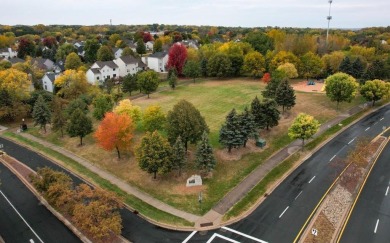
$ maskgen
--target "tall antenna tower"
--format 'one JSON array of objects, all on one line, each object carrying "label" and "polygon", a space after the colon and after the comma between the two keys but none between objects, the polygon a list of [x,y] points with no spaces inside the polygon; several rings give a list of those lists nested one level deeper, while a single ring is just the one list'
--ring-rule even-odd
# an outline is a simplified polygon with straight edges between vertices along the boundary
[{"label": "tall antenna tower", "polygon": [[328,23],[328,25],[326,37],[326,46],[328,45],[328,41],[329,31],[330,21],[332,18],[331,14],[330,16],[331,12],[331,5],[333,1],[334,0],[328,0],[329,4],[329,13],[327,17]]},{"label": "tall antenna tower", "polygon": [[112,27],[112,19],[110,19],[110,24]]}]

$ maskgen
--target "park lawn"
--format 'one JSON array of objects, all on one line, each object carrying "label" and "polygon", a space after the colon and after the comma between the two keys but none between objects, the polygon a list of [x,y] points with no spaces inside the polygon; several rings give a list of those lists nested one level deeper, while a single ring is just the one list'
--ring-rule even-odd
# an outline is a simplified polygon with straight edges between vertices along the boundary
[{"label": "park lawn", "polygon": [[[236,160],[228,159],[230,155],[226,151],[221,149],[218,143],[218,135],[219,129],[229,111],[234,108],[241,112],[245,106],[249,106],[255,96],[261,97],[261,91],[266,85],[257,80],[249,79],[234,79],[232,80],[218,80],[198,81],[194,84],[180,86],[174,90],[167,90],[151,94],[150,98],[142,97],[132,101],[134,105],[140,106],[144,110],[148,105],[159,104],[166,113],[181,99],[185,99],[194,104],[205,118],[210,130],[210,136],[218,162],[212,176],[204,177],[204,185],[200,187],[190,188],[185,187],[187,177],[199,173],[193,161],[194,159],[195,146],[189,146],[189,162],[180,177],[176,171],[166,175],[158,175],[157,180],[153,180],[152,176],[141,170],[138,165],[134,155],[135,148],[139,143],[143,132],[137,131],[134,138],[134,145],[131,150],[123,154],[123,159],[117,160],[115,151],[107,152],[97,146],[91,133],[84,140],[84,146],[78,147],[79,138],[59,138],[55,136],[35,132],[39,136],[48,138],[56,143],[85,158],[116,175],[120,178],[161,200],[179,209],[196,214],[201,215],[211,209],[220,199],[266,159],[275,152],[292,141],[287,135],[288,128],[298,113],[303,112],[313,115],[322,123],[336,116],[339,112],[344,111],[362,102],[361,98],[354,99],[352,103],[341,103],[337,112],[336,104],[329,101],[324,93],[314,93],[296,92],[296,106],[283,114],[278,126],[260,133],[261,137],[265,138],[268,144],[265,149],[245,149],[233,150],[232,157],[238,156]],[[198,202],[198,195],[201,190],[203,194],[203,202],[201,206]],[[97,122],[93,125],[96,129]]]}]

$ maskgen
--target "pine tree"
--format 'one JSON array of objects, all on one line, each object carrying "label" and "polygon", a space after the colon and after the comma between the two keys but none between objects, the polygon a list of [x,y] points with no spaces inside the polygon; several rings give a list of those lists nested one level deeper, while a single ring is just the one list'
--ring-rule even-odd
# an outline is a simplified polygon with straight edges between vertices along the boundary
[{"label": "pine tree", "polygon": [[348,56],[343,59],[343,60],[340,64],[339,68],[340,72],[346,73],[352,76],[353,72],[352,64]]},{"label": "pine tree", "polygon": [[65,136],[64,135],[64,128],[65,128],[67,124],[67,120],[66,113],[63,108],[64,108],[64,100],[60,98],[56,98],[53,103],[54,109],[54,111],[52,117],[52,129],[53,131],[57,131],[60,130],[61,132],[61,137]]},{"label": "pine tree", "polygon": [[92,122],[90,118],[80,109],[76,109],[71,115],[70,117],[69,124],[67,128],[67,131],[70,137],[80,137],[80,146],[82,146],[82,139],[87,135],[92,132]]},{"label": "pine tree", "polygon": [[352,64],[352,76],[356,78],[357,79],[363,78],[362,77],[364,73],[364,68],[363,64],[360,59],[361,58],[357,58]]},{"label": "pine tree", "polygon": [[199,169],[209,172],[215,168],[216,164],[216,160],[213,153],[213,150],[209,142],[208,135],[206,132],[204,132],[201,139],[200,143],[198,145],[196,153],[196,160]]},{"label": "pine tree", "polygon": [[137,42],[136,52],[141,55],[142,58],[142,54],[145,54],[146,52],[146,48],[144,43],[142,39],[139,39]]},{"label": "pine tree", "polygon": [[181,170],[186,163],[186,153],[185,148],[180,136],[179,136],[176,141],[172,148],[172,163],[173,169],[175,169],[179,170],[179,177],[181,174]]},{"label": "pine tree", "polygon": [[32,116],[35,122],[35,125],[40,125],[40,128],[43,128],[46,134],[46,124],[50,123],[51,117],[51,113],[49,108],[41,95],[39,95],[34,105],[34,110],[33,108]]},{"label": "pine tree", "polygon": [[[175,73],[175,71],[171,71],[173,72],[169,75],[168,80],[168,82],[171,88],[174,89],[175,89],[175,88],[177,85],[177,77]],[[170,70],[172,70],[171,68]]]},{"label": "pine tree", "polygon": [[262,91],[262,93],[263,97],[268,98],[275,98],[276,94],[276,91],[281,82],[287,79],[287,74],[283,71],[279,70],[275,70],[271,75],[271,79],[270,81],[266,86],[264,91]]},{"label": "pine tree", "polygon": [[261,101],[261,109],[262,119],[261,124],[264,124],[265,127],[268,131],[270,127],[277,126],[280,118],[280,113],[277,108],[277,103],[272,99],[264,99],[262,103]]},{"label": "pine tree", "polygon": [[243,113],[238,116],[242,135],[243,145],[245,148],[246,146],[246,144],[249,138],[255,134],[256,130],[255,119],[254,117],[247,107],[246,106]]},{"label": "pine tree", "polygon": [[228,152],[230,153],[232,148],[236,148],[242,145],[243,143],[243,134],[242,134],[240,121],[235,109],[234,109],[227,115],[225,123],[221,128],[219,138],[219,142],[223,145],[228,148]]},{"label": "pine tree", "polygon": [[259,100],[256,95],[251,104],[251,109],[250,111],[254,118],[255,127],[260,129],[264,128],[264,124],[262,124],[263,119],[262,118],[261,104]]},{"label": "pine tree", "polygon": [[289,109],[293,107],[296,103],[295,102],[296,98],[294,90],[289,84],[288,80],[284,80],[279,86],[276,92],[276,96],[275,99],[276,103],[280,106],[282,106],[282,110],[284,114],[285,108]]}]

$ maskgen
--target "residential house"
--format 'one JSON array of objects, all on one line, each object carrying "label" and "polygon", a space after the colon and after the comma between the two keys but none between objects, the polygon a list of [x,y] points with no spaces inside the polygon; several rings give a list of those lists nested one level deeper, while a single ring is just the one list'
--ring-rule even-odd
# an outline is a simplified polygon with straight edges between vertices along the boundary
[{"label": "residential house", "polygon": [[115,59],[120,58],[122,55],[123,49],[121,48],[114,48],[116,47],[112,48],[112,49]]},{"label": "residential house", "polygon": [[148,51],[152,51],[153,50],[154,42],[155,41],[149,41],[145,43],[146,50]]},{"label": "residential house", "polygon": [[58,60],[58,61],[54,63],[53,70],[56,73],[61,73],[65,71],[65,66],[64,68],[65,62],[62,60]]},{"label": "residential house", "polygon": [[54,62],[49,59],[41,58],[34,58],[30,60],[32,61],[30,62],[34,63],[41,69],[48,71],[51,70],[49,71],[53,70],[54,64]]},{"label": "residential house", "polygon": [[11,58],[7,61],[10,61],[12,65],[18,63],[23,63],[26,61],[22,59],[17,57],[12,57],[14,58]]},{"label": "residential house", "polygon": [[166,52],[157,52],[148,56],[142,57],[142,61],[145,63],[148,68],[153,70],[157,72],[167,72],[166,65],[168,61],[168,53]]},{"label": "residential house", "polygon": [[87,79],[89,83],[94,84],[97,82],[101,84],[107,79],[118,77],[119,77],[119,68],[117,64],[113,61],[96,61],[86,73]]},{"label": "residential house", "polygon": [[16,57],[17,57],[17,51],[15,51],[11,48],[10,47],[6,48],[1,48],[0,51],[0,57],[3,57],[5,59],[10,59]]},{"label": "residential house", "polygon": [[198,42],[194,40],[182,40],[184,41],[180,42],[188,48],[193,48],[197,50],[199,49]]},{"label": "residential house", "polygon": [[43,89],[49,92],[53,93],[54,89],[54,82],[55,80],[59,75],[53,72],[46,72],[42,79],[42,83]]},{"label": "residential house", "polygon": [[134,52],[136,52],[137,45],[135,44],[137,43],[132,43],[128,44],[128,47]]},{"label": "residential house", "polygon": [[134,74],[143,69],[145,66],[140,59],[135,58],[132,56],[126,56],[115,59],[114,62],[118,65],[119,69],[119,76],[122,77],[126,76],[128,74]]}]

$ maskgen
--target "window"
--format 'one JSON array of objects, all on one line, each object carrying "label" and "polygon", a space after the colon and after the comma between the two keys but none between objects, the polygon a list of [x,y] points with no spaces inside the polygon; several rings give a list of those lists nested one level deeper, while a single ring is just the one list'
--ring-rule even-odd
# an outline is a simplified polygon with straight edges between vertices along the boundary
[{"label": "window", "polygon": [[107,79],[110,79],[110,75],[107,75]]},{"label": "window", "polygon": [[98,80],[99,80],[100,77],[95,78]]},{"label": "window", "polygon": [[115,71],[115,68],[112,70]]},{"label": "window", "polygon": [[49,90],[47,88],[47,85],[45,85],[44,88],[45,90]]},{"label": "window", "polygon": [[113,74],[114,79],[116,76],[116,74]]}]

